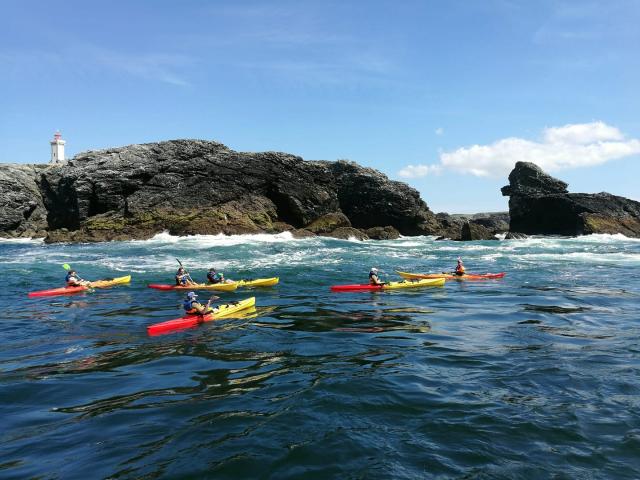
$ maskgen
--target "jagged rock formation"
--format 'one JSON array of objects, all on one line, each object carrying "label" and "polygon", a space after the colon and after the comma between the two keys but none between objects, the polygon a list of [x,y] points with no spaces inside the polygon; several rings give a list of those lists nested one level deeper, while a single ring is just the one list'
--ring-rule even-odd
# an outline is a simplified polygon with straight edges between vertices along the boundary
[{"label": "jagged rock formation", "polygon": [[479,224],[474,223],[470,222],[466,222],[462,227],[460,240],[463,241],[488,240],[496,240],[495,234],[485,227]]},{"label": "jagged rock formation", "polygon": [[496,239],[495,234],[502,233],[509,231],[509,214],[506,212],[496,212],[494,213],[462,214],[455,214],[439,213],[435,216],[442,226],[440,239],[447,239],[467,241],[478,240]]},{"label": "jagged rock formation", "polygon": [[567,184],[546,174],[536,164],[525,162],[517,162],[509,177],[510,184],[502,188],[502,194],[509,197],[510,231],[515,233],[534,234],[551,234],[572,236],[595,233],[622,234],[632,237],[640,237],[640,202],[605,193],[590,194],[580,193],[568,193]]},{"label": "jagged rock formation", "polygon": [[45,166],[37,166],[6,164],[0,166],[0,227],[0,232],[9,237],[23,237],[44,236],[47,228],[46,211],[38,184],[38,180]]},{"label": "jagged rock formation", "polygon": [[380,172],[351,162],[305,161],[299,157],[277,152],[250,153],[236,152],[217,142],[194,140],[176,140],[81,153],[62,166],[4,166],[0,173],[4,193],[0,207],[0,235],[15,236],[48,233],[47,241],[96,241],[147,238],[163,230],[176,234],[227,234],[292,231],[295,236],[326,235],[367,237],[363,230],[378,227],[391,227],[403,235],[438,234],[441,228],[440,223],[414,189],[403,183],[390,180]]}]

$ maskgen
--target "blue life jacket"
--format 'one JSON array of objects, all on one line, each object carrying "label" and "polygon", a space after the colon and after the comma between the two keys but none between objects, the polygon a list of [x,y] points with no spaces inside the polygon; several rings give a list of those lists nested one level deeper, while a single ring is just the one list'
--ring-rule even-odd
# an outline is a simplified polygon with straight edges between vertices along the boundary
[{"label": "blue life jacket", "polygon": [[195,313],[198,311],[193,307],[193,303],[197,303],[197,300],[193,299],[188,299],[183,302],[183,306],[184,310],[188,313]]}]

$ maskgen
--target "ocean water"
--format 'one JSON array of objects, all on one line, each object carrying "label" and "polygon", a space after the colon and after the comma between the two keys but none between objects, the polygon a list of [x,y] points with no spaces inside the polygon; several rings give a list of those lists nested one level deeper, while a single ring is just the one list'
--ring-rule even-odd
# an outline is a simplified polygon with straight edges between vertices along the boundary
[{"label": "ocean water", "polygon": [[[419,237],[363,242],[319,238],[298,240],[282,235],[172,237],[163,233],[150,240],[86,245],[45,245],[40,241],[0,241],[0,260],[5,280],[0,299],[0,479],[53,478],[208,478],[403,479],[436,478],[640,479],[640,241],[618,236],[597,235],[578,238],[537,238],[515,241],[458,243]],[[160,337],[146,336],[147,325],[180,316],[181,293],[148,290],[147,283],[171,283],[178,257],[196,278],[203,278],[207,267],[214,266],[231,278],[281,276],[278,287],[216,294],[228,301],[256,295],[256,312]],[[329,284],[366,282],[369,268],[376,265],[394,280],[394,270],[437,272],[452,269],[459,254],[471,272],[508,272],[503,280],[446,283],[445,287],[388,292],[331,293]],[[67,261],[88,280],[132,274],[132,285],[69,296],[27,299],[26,292],[62,285]]]}]

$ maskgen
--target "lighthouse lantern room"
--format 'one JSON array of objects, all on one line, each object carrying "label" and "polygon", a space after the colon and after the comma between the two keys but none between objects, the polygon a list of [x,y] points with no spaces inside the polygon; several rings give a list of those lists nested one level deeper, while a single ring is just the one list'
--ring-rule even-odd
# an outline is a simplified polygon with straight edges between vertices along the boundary
[{"label": "lighthouse lantern room", "polygon": [[64,148],[66,141],[62,140],[61,135],[59,131],[57,131],[54,136],[54,139],[50,142],[51,146],[51,158],[50,163],[54,164],[63,163],[65,160]]}]

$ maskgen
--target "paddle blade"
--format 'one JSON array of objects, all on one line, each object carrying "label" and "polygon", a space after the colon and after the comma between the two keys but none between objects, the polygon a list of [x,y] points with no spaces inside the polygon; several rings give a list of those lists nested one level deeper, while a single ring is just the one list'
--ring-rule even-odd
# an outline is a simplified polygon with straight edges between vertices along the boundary
[{"label": "paddle blade", "polygon": [[67,271],[71,269],[71,266],[67,263],[66,263],[62,265],[63,269],[67,270]]}]

